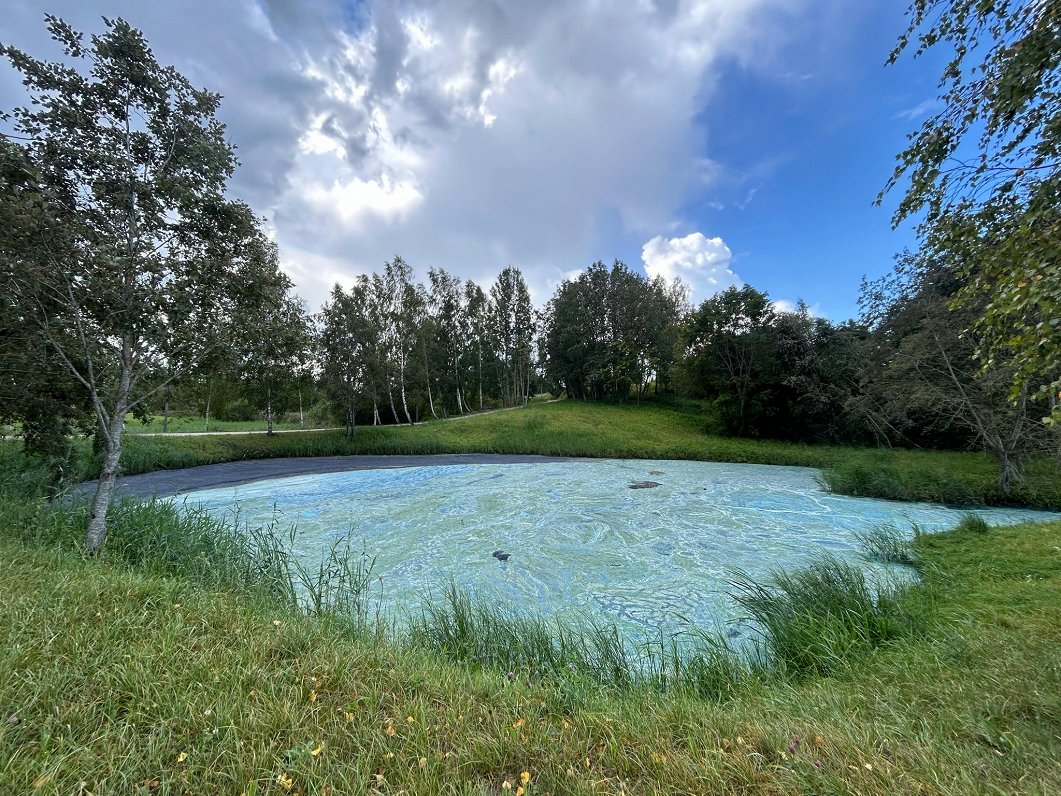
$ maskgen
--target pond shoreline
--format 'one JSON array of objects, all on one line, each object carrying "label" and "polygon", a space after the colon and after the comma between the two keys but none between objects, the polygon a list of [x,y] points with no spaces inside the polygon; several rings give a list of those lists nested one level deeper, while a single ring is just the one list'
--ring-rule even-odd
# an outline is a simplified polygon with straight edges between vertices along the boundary
[{"label": "pond shoreline", "polygon": [[[361,470],[480,464],[522,464],[564,462],[592,462],[592,458],[512,454],[420,454],[416,455],[367,455],[277,458],[234,461],[173,470],[161,470],[120,477],[115,498],[131,497],[146,500],[171,497],[198,490],[237,485],[263,480],[293,476],[334,473]],[[76,495],[92,494],[96,481],[87,481],[72,488]]]}]

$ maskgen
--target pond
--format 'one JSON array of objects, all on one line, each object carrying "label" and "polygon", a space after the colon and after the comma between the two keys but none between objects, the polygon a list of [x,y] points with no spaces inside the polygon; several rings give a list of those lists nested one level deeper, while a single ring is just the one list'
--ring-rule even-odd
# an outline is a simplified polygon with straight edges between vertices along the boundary
[{"label": "pond", "polygon": [[[862,563],[876,578],[902,574],[898,569],[867,563],[860,555],[854,533],[887,522],[911,532],[911,522],[930,532],[952,527],[965,512],[937,505],[854,498],[825,493],[818,484],[816,469],[681,461],[595,460],[524,464],[475,464],[364,470],[280,478],[186,494],[186,506],[200,505],[217,516],[229,514],[238,507],[240,522],[267,523],[279,513],[282,527],[296,523],[295,554],[314,568],[339,537],[349,534],[355,548],[376,557],[372,598],[387,615],[398,616],[443,593],[451,582],[473,594],[529,612],[571,620],[612,622],[629,631],[676,633],[690,624],[714,631],[739,617],[726,583],[737,570],[762,579],[774,568],[799,568],[823,553]],[[1014,509],[979,509],[975,512],[992,524],[1056,518],[1056,514]],[[504,562],[494,552],[509,554]]]}]

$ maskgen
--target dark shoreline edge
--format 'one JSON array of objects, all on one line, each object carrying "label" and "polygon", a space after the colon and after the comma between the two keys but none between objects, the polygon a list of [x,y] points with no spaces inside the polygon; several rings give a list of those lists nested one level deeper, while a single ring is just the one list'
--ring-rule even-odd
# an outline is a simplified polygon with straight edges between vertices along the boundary
[{"label": "dark shoreline edge", "polygon": [[[364,455],[317,457],[296,457],[242,460],[171,470],[162,470],[120,477],[114,499],[129,497],[144,500],[173,497],[197,490],[238,485],[266,479],[361,470],[476,464],[518,464],[564,462],[591,462],[593,458],[508,454],[420,454],[416,455]],[[73,487],[68,495],[75,498],[90,495],[95,489],[96,481],[88,481]]]}]

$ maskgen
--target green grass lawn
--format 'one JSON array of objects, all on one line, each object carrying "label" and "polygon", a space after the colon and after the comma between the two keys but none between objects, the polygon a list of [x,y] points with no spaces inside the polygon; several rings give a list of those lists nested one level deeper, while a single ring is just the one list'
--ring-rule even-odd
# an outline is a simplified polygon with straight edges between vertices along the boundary
[{"label": "green grass lawn", "polygon": [[[209,429],[206,428],[206,421],[203,417],[170,416],[165,433],[185,433],[218,432],[233,432],[266,431],[268,426],[265,420],[236,421],[225,421],[211,420]],[[146,423],[130,415],[127,419],[126,430],[128,434],[163,433],[164,419],[162,415],[151,415]],[[308,421],[304,425],[288,422],[274,422],[274,430],[287,430],[312,429],[316,426]]]},{"label": "green grass lawn", "polygon": [[[124,472],[134,473],[235,460],[272,457],[366,454],[508,453],[623,458],[680,459],[822,467],[826,484],[840,493],[900,499],[925,500],[963,505],[1012,504],[1061,509],[1061,470],[1054,459],[1030,464],[1028,483],[1008,499],[997,491],[995,465],[989,456],[974,453],[819,446],[723,437],[707,432],[712,419],[697,407],[686,410],[655,405],[608,405],[562,401],[534,404],[522,409],[412,426],[359,427],[352,440],[340,432],[317,432],[303,435],[148,438],[129,436],[123,455]],[[87,479],[94,475],[92,465],[81,471]]]},{"label": "green grass lawn", "polygon": [[[774,605],[792,664],[690,672],[688,657],[681,677],[634,679],[576,659],[562,666],[533,622],[507,621],[497,610],[460,629],[455,615],[405,632],[375,630],[334,609],[307,616],[269,584],[269,546],[239,547],[216,525],[151,504],[127,504],[115,510],[103,555],[86,560],[77,549],[85,508],[41,502],[42,478],[12,446],[3,448],[0,478],[0,780],[6,792],[34,794],[341,794],[455,793],[690,794],[1052,794],[1061,786],[1061,521],[987,530],[969,521],[953,532],[918,538],[913,554],[922,580],[890,597],[875,619],[892,623],[868,644],[843,629],[862,620],[831,612],[846,596],[822,592],[809,577],[799,613],[786,619],[786,604]],[[127,467],[148,469],[259,456],[482,451],[711,459],[838,468],[856,487],[890,471],[912,483],[974,484],[991,480],[991,461],[971,454],[857,450],[726,439],[705,435],[703,415],[670,407],[591,406],[570,402],[411,428],[361,428],[353,441],[334,434],[129,439]],[[790,645],[821,648],[808,660]],[[1036,477],[1049,487],[1058,475],[1045,469]],[[441,634],[449,629],[465,634],[449,645]]]},{"label": "green grass lawn", "polygon": [[925,622],[920,632],[856,657],[826,678],[751,677],[719,701],[650,688],[615,689],[553,672],[521,671],[513,681],[501,670],[451,664],[422,649],[346,633],[342,624],[299,616],[249,593],[194,585],[187,577],[145,572],[112,556],[86,561],[69,547],[22,542],[13,524],[40,522],[9,510],[0,521],[0,700],[0,778],[6,793],[35,794],[517,793],[524,777],[524,793],[619,794],[1051,794],[1061,790],[1061,522],[924,537],[917,543],[926,578],[900,599]]}]

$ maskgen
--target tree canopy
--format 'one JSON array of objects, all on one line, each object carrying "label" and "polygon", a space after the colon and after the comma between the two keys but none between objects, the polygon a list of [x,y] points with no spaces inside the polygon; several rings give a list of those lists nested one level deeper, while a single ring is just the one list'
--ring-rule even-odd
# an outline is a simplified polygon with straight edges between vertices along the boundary
[{"label": "tree canopy", "polygon": [[908,180],[894,219],[896,223],[920,213],[923,244],[936,255],[959,250],[962,284],[952,303],[981,308],[972,322],[981,342],[975,353],[985,369],[1002,359],[1012,363],[1011,399],[1016,400],[1030,379],[1056,402],[1061,386],[1061,141],[1061,10],[1055,0],[915,0],[908,9],[909,26],[890,57],[894,61],[911,48],[916,56],[940,47],[952,51],[940,80],[942,110],[926,120],[910,138],[885,192]]},{"label": "tree canopy", "polygon": [[[47,16],[47,27],[66,55],[63,62],[42,61],[6,44],[1,52],[20,73],[29,92],[29,105],[12,110],[16,140],[3,149],[6,169],[23,162],[31,183],[20,191],[38,197],[18,239],[5,245],[5,280],[23,318],[44,343],[39,356],[59,363],[86,395],[106,452],[86,536],[86,548],[96,551],[106,535],[106,516],[118,469],[126,414],[140,407],[177,374],[186,370],[222,339],[237,307],[246,305],[248,283],[240,254],[262,237],[258,223],[247,207],[225,200],[226,183],[235,166],[234,152],[216,115],[220,96],[194,87],[173,68],[159,65],[142,34],[122,19],[105,20],[106,31],[85,42],[83,35],[55,16]],[[5,214],[12,212],[10,190],[5,196]]]}]

